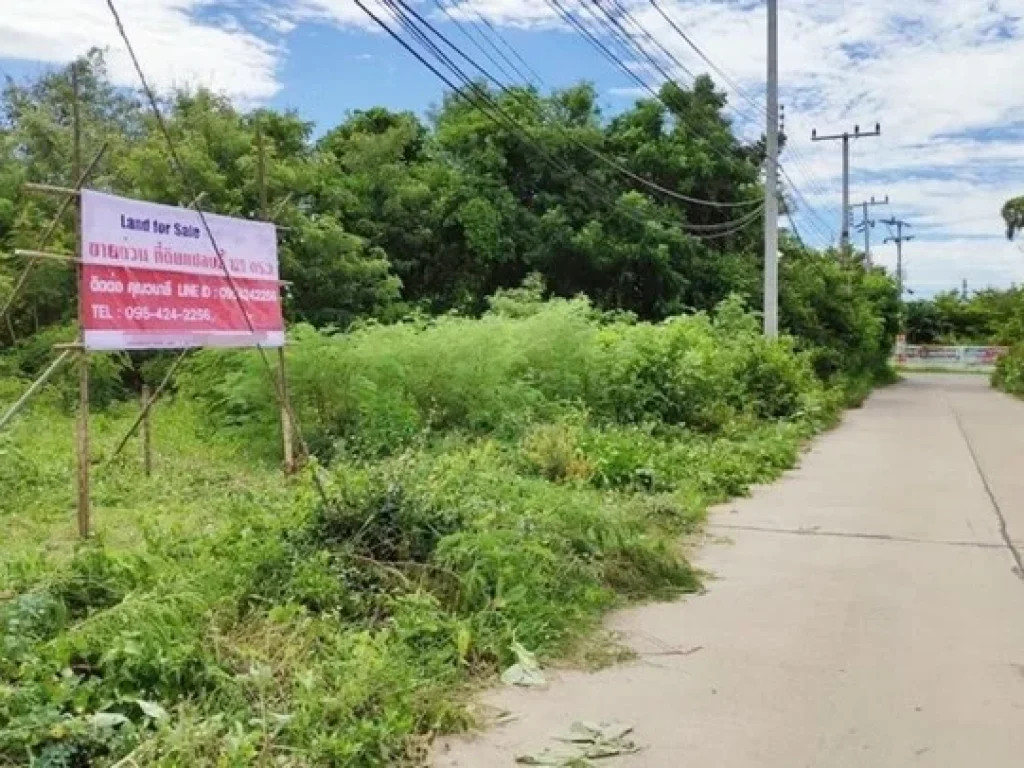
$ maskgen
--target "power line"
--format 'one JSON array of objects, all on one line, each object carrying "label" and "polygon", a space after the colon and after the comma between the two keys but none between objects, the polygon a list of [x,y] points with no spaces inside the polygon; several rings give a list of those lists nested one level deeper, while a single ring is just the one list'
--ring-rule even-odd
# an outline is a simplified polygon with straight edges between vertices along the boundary
[{"label": "power line", "polygon": [[[657,92],[608,49],[608,47],[569,12],[565,8],[559,0],[544,0],[547,4],[559,14],[561,18],[569,23],[595,47],[605,55],[614,65],[651,94],[652,98],[660,103],[671,112],[671,108]],[[686,113],[680,114],[672,113],[694,133],[695,137],[701,135],[701,131],[697,129],[690,120],[690,115]],[[730,162],[734,159],[725,154],[721,149],[710,142],[706,147],[725,161]],[[618,36],[613,34],[612,39],[621,44],[621,40]]]},{"label": "power line", "polygon": [[[494,36],[512,55],[519,63],[518,65],[510,59],[506,53],[487,35],[481,32],[479,36],[486,41],[495,54],[505,62],[516,74],[522,81],[533,84],[543,80],[486,17],[470,2],[469,7],[472,11],[477,21],[491,31]],[[449,6],[442,0],[434,0],[434,4],[441,10],[449,20],[462,30],[464,35],[471,38],[467,29],[456,15],[452,13],[452,9],[461,10],[462,4],[456,0],[448,0]],[[485,58],[495,63],[491,57],[484,52]],[[523,69],[530,74],[524,74]]]},{"label": "power line", "polygon": [[[607,21],[610,26],[606,26],[614,37],[620,40],[627,49],[637,53],[651,65],[663,78],[667,82],[675,82],[676,78],[666,71],[662,65],[640,44],[635,41],[617,17],[612,13],[598,0],[593,0],[592,4],[583,3],[585,7],[593,14],[592,7],[596,7]],[[631,17],[633,23],[648,40],[653,39],[651,35]]]},{"label": "power line", "polygon": [[543,82],[543,79],[518,52],[498,30],[474,5],[473,8],[476,18],[491,31],[533,77],[538,82]]},{"label": "power line", "polygon": [[797,241],[801,246],[806,247],[806,243],[800,234],[794,219],[788,209],[787,209],[785,213],[791,229]]},{"label": "power line", "polygon": [[870,231],[875,225],[875,221],[870,219],[869,214],[869,208],[877,206],[887,205],[890,203],[888,194],[883,200],[876,200],[873,195],[870,200],[866,200],[851,207],[848,214],[852,219],[853,213],[853,207],[862,207],[862,220],[861,224],[857,226],[857,229],[863,228],[865,243],[865,264],[869,270],[872,266],[872,255],[870,242]]},{"label": "power line", "polygon": [[[637,83],[656,100],[664,104],[662,97],[631,69],[626,65],[598,38],[558,0],[545,0],[546,4],[563,20],[581,35],[617,68]],[[834,230],[825,222],[789,175],[785,167],[779,165],[780,172],[787,178],[807,212],[815,219],[814,228],[820,232],[824,232],[823,238],[825,242],[835,239]],[[694,126],[687,115],[681,115],[680,120],[693,130]],[[611,37],[621,45],[622,41],[613,31]],[[724,156],[714,145],[709,146],[720,156]],[[608,22],[602,25],[607,30]],[[595,14],[591,12],[592,16],[598,20]],[[823,191],[818,193],[824,195]]]},{"label": "power line", "polygon": [[[824,245],[834,243],[836,236],[835,231],[821,216],[814,205],[810,202],[790,176],[786,167],[780,163],[779,170],[789,183],[792,192],[809,218],[808,224]],[[580,28],[581,23],[570,16],[569,11],[556,2],[546,0],[548,6],[595,47],[618,68],[622,69],[623,65],[612,52],[584,28]],[[750,99],[727,73],[718,66],[698,48],[701,57],[727,81],[731,83],[744,98]],[[660,101],[660,96],[649,88],[634,72],[627,67],[624,72]],[[696,44],[672,21],[670,21],[677,32],[692,46],[696,48]],[[807,179],[809,186],[819,195],[823,197],[827,194],[820,186]],[[689,72],[674,55],[658,43],[659,47],[666,51],[684,71]],[[493,30],[493,26],[477,11],[477,16]],[[798,154],[794,164],[799,169],[803,168]],[[757,109],[763,111],[764,107],[753,102]],[[647,33],[648,38],[657,41],[653,36]],[[521,59],[513,46],[512,51]],[[640,26],[634,17],[633,24]],[[613,0],[619,8],[618,0]],[[790,147],[794,154],[796,148]]]},{"label": "power line", "polygon": [[[734,202],[713,201],[686,195],[676,192],[631,171],[625,166],[576,138],[567,130],[557,123],[554,125],[575,145],[629,178],[651,189],[686,203],[716,208],[731,208],[757,206],[761,203],[757,200]],[[510,97],[515,99],[517,95],[460,49],[413,9],[403,0],[385,0],[399,15],[404,27],[434,51],[435,55],[440,55],[450,68],[454,66],[449,58],[437,49],[415,25],[410,16],[414,18],[453,51]],[[683,227],[695,230],[711,230],[727,226],[733,222],[727,222],[723,224],[702,225],[698,224],[684,224]],[[460,68],[454,67],[459,77],[471,87],[477,87]],[[485,93],[483,98],[490,98]]]},{"label": "power line", "polygon": [[[413,10],[402,0],[386,0],[393,8],[403,26],[434,51],[436,55],[440,53],[437,48],[415,25],[405,12],[412,14],[437,36],[479,71],[498,85],[506,95],[514,99],[518,95],[510,91],[434,28]],[[631,178],[649,185],[653,183],[633,173],[623,166],[580,141],[560,125],[556,124],[559,130],[574,144],[602,160]],[[741,220],[702,225],[673,223],[673,226],[678,226],[689,234],[693,231],[698,232],[716,232],[715,237],[721,236],[721,230],[731,230],[725,234],[731,233],[734,224],[745,225],[750,217],[745,216]],[[466,77],[465,73],[456,67],[456,72],[470,88],[475,88],[480,93],[479,88]],[[680,198],[679,194],[658,185],[654,185],[658,190]],[[451,66],[451,60],[442,53],[441,58]],[[697,235],[702,239],[713,239],[708,235]],[[490,96],[484,93],[483,97],[490,100]],[[698,199],[682,197],[692,201]],[[724,207],[732,204],[719,204]],[[750,201],[756,205],[759,201]],[[570,173],[572,169],[565,169]],[[516,124],[516,128],[522,128]],[[704,201],[705,205],[710,201]]]},{"label": "power line", "polygon": [[[511,76],[501,63],[495,59],[494,55],[482,46],[475,35],[471,31],[460,19],[452,14],[450,8],[441,0],[433,0],[436,6],[460,31],[466,39],[474,45],[494,67],[501,71],[503,75],[511,81],[515,81],[515,77]],[[523,80],[527,80],[513,65],[512,69]],[[491,48],[497,51],[497,47],[486,36],[485,39],[491,44]]]},{"label": "power line", "polygon": [[696,75],[670,50],[665,46],[652,34],[641,25],[628,8],[621,3],[620,0],[612,0],[613,5],[620,15],[632,24],[641,34],[645,38],[654,44],[660,51],[692,80],[696,80]]},{"label": "power line", "polygon": [[[495,122],[510,128],[520,134],[548,162],[569,175],[574,171],[555,159],[540,146],[529,133],[482,89],[476,84],[414,24],[404,10],[412,10],[401,0],[384,0],[387,5],[405,29],[411,33],[425,47],[444,62],[454,74],[475,96],[469,96],[466,89],[457,85],[426,59],[384,21],[360,0],[354,0],[357,6],[383,30],[451,89],[455,93]],[[718,231],[733,225],[746,224],[749,214],[744,219],[707,226],[708,231],[715,230],[715,235],[687,234],[697,239],[711,239],[734,233],[734,230]],[[426,23],[434,33],[465,60],[472,62],[469,56]],[[612,209],[642,225],[649,223],[620,208],[606,199]],[[583,173],[578,176],[589,184],[589,180]],[[603,196],[605,191],[599,187],[595,190]],[[479,65],[473,62],[476,68],[483,71]],[[658,221],[663,226],[674,226]],[[695,228],[702,225],[688,225]],[[423,19],[413,11],[417,18]]]},{"label": "power line", "polygon": [[[738,82],[708,56],[694,40],[665,10],[660,4],[658,0],[648,0],[651,4],[677,35],[717,74],[743,99],[752,105],[757,112],[752,120],[748,115],[734,108],[737,114],[750,119],[752,123],[756,124],[767,115],[767,108],[765,104],[756,100],[746,92]],[[809,187],[817,194],[824,197],[827,193],[821,186],[813,181],[805,163],[805,159],[801,153],[787,142],[787,145],[794,157],[794,165],[803,175]],[[792,184],[794,191],[803,199],[808,209],[813,209],[796,185]],[[831,231],[831,227],[826,224],[826,228]]]},{"label": "power line", "polygon": [[[662,68],[658,62],[643,49],[642,45],[633,41],[619,22],[601,4],[600,0],[593,0],[593,4],[598,7],[607,18],[609,22],[615,25],[624,40],[643,56],[668,80],[673,80],[672,76]],[[654,37],[641,26],[617,0],[611,0],[621,11],[624,15],[629,16],[635,26],[643,31],[644,36],[648,39],[656,42]],[[797,189],[797,193],[811,212],[813,212],[813,208],[804,196]],[[662,50],[680,66],[682,66],[678,59],[658,43]],[[618,33],[612,30],[612,34],[618,37]],[[683,66],[684,71],[689,71]]]},{"label": "power line", "polygon": [[596,36],[580,21],[567,10],[559,0],[545,0],[546,4],[556,12],[560,18],[567,22],[607,59],[617,68],[622,71],[642,88],[651,94],[653,98],[660,100],[660,96],[640,77],[626,65]]},{"label": "power line", "polygon": [[[714,62],[701,48],[664,9],[657,0],[648,0],[659,14],[669,25],[678,36],[717,74],[743,99],[753,106],[759,115],[751,119],[748,113],[744,113],[734,109],[740,115],[746,117],[756,124],[767,115],[767,108],[765,104],[757,100],[752,96],[723,68]],[[806,159],[796,147],[786,144],[794,156],[794,166],[804,174],[807,183],[815,193],[823,196],[826,194],[823,188],[812,180],[805,164]]]},{"label": "power line", "polygon": [[790,187],[797,197],[799,202],[801,200],[812,217],[812,225],[819,234],[823,236],[825,242],[835,241],[835,230],[830,227],[819,215],[793,180],[784,166],[780,165],[779,170],[785,180],[789,183]]}]

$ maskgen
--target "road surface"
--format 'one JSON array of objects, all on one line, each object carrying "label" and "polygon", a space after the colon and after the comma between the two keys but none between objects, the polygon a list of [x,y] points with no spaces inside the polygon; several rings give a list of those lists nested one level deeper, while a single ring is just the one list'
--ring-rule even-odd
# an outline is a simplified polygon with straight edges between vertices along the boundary
[{"label": "road surface", "polygon": [[[601,762],[609,768],[742,768],[1024,767],[1024,587],[1019,558],[1024,549],[1024,403],[989,390],[984,376],[917,375],[877,394],[838,429],[820,439],[798,468],[778,483],[713,513],[707,543],[696,554],[698,564],[715,574],[705,595],[675,603],[644,606],[616,614],[610,623],[640,655],[636,661],[595,673],[561,672],[546,691],[495,690],[486,702],[514,713],[518,719],[471,738],[440,745],[434,758],[437,768],[497,768],[514,765],[514,755],[538,752],[576,720],[632,723],[642,753]],[[698,649],[687,656],[665,651]]]}]

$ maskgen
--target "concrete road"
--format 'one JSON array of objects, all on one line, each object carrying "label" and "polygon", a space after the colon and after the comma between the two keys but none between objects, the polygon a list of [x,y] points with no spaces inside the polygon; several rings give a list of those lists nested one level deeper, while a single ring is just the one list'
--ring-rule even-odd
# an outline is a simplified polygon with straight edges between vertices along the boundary
[{"label": "concrete road", "polygon": [[[820,439],[799,468],[780,482],[712,514],[708,543],[696,553],[698,563],[716,575],[705,595],[681,602],[640,607],[613,616],[611,624],[641,656],[634,662],[595,673],[561,672],[547,691],[497,690],[486,701],[520,718],[474,738],[440,745],[434,761],[439,768],[495,768],[514,765],[514,756],[546,747],[576,719],[632,723],[642,753],[600,763],[611,768],[802,768],[870,768],[906,766],[1017,768],[1024,765],[1024,586],[1017,554],[1024,551],[1024,403],[990,391],[983,376],[918,375],[878,393],[838,429]],[[689,655],[672,655],[671,651],[698,649]]]}]

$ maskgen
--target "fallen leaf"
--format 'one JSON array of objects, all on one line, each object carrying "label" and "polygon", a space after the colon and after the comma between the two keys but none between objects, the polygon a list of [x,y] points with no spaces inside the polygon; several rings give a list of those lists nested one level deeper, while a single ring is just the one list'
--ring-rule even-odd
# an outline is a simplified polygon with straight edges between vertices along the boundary
[{"label": "fallen leaf", "polygon": [[517,662],[504,671],[501,678],[504,683],[508,685],[524,687],[544,687],[547,683],[546,678],[542,672],[534,654],[523,647],[518,642],[514,642],[511,647],[517,658]]},{"label": "fallen leaf", "polygon": [[90,722],[94,727],[101,728],[112,728],[123,724],[129,721],[125,715],[114,712],[96,712],[90,718]]},{"label": "fallen leaf", "polygon": [[162,720],[170,716],[166,711],[159,703],[138,699],[135,701],[146,716],[154,720]]}]

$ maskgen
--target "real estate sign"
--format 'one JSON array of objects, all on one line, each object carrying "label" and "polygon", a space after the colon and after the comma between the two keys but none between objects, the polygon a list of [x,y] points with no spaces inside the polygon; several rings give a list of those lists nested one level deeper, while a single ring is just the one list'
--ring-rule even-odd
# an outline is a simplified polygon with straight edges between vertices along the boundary
[{"label": "real estate sign", "polygon": [[212,347],[282,346],[284,339],[276,233],[273,224],[205,214],[220,253],[219,257],[197,211],[122,198],[84,189],[81,194],[82,212],[80,302],[80,318],[87,350],[116,350]]}]

